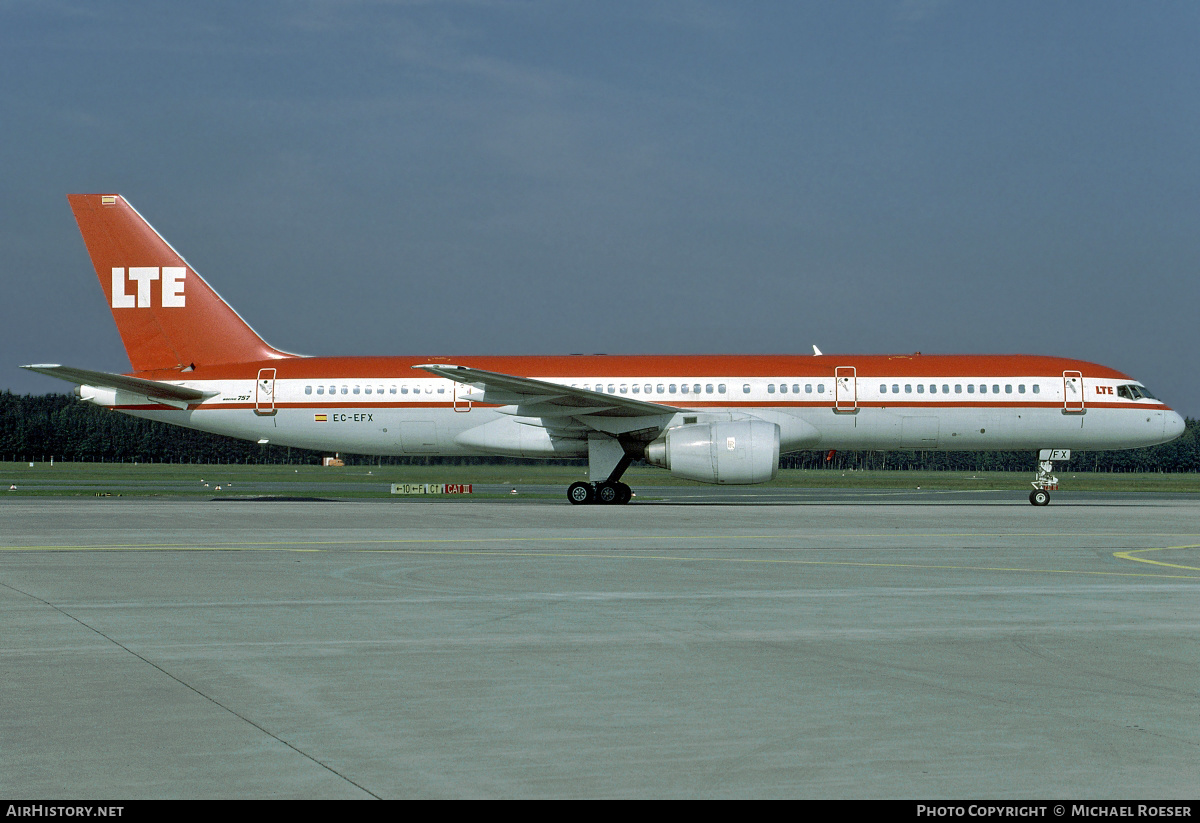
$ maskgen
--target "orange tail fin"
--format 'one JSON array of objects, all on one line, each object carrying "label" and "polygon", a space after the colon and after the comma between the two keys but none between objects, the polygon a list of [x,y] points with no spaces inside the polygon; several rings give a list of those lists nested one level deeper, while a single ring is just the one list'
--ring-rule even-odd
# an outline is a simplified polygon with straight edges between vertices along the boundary
[{"label": "orange tail fin", "polygon": [[293,356],[270,347],[120,195],[72,194],[67,196],[135,372],[162,370],[190,370],[204,365],[270,360]]}]

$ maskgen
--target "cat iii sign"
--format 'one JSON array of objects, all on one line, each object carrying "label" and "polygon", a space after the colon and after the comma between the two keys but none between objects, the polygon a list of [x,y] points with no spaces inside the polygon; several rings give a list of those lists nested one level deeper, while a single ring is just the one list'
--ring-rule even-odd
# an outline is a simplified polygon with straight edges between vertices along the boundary
[{"label": "cat iii sign", "polygon": [[391,494],[406,495],[467,494],[472,494],[472,484],[431,484],[391,484]]}]

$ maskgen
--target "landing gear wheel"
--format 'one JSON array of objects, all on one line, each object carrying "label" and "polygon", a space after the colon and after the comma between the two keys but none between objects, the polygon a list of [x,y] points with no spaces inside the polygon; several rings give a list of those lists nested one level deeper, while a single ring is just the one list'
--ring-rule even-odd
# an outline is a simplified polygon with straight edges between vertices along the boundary
[{"label": "landing gear wheel", "polygon": [[1029,499],[1031,504],[1037,506],[1044,506],[1048,505],[1050,498],[1049,493],[1043,490],[1035,490],[1030,493]]},{"label": "landing gear wheel", "polygon": [[606,482],[602,482],[597,485],[595,493],[596,502],[603,504],[619,503],[621,494],[618,487],[620,484]]},{"label": "landing gear wheel", "polygon": [[573,505],[586,504],[595,502],[595,492],[591,484],[582,482],[575,482],[568,487],[567,494],[568,499]]},{"label": "landing gear wheel", "polygon": [[628,485],[617,481],[616,486],[618,490],[618,497],[616,502],[620,504],[626,504],[630,502],[632,495],[632,490]]}]

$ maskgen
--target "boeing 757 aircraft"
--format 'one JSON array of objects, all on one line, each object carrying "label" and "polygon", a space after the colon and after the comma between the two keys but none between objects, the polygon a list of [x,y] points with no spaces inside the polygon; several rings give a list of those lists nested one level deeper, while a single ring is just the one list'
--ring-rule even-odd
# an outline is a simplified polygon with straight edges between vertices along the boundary
[{"label": "boeing 757 aircraft", "polygon": [[263,443],[375,455],[500,455],[541,458],[587,457],[590,482],[572,483],[566,497],[574,504],[629,502],[632,490],[620,480],[632,460],[640,459],[682,478],[714,484],[756,484],[775,478],[781,453],[812,449],[1038,450],[1031,503],[1045,506],[1057,484],[1052,465],[1075,449],[1126,449],[1168,442],[1184,432],[1184,420],[1131,377],[1110,368],[1077,360],[1028,355],[822,355],[778,355],[355,357],[311,357],[286,353],[267,344],[120,195],[76,194],[68,198],[131,362],[131,373],[113,374],[60,365],[29,365],[24,368],[78,384],[78,397],[122,413]]}]

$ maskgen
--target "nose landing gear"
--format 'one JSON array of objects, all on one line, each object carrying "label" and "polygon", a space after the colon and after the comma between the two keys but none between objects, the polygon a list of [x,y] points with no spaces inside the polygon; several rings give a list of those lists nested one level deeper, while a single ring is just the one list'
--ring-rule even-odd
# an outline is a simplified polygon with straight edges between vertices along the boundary
[{"label": "nose landing gear", "polygon": [[1031,482],[1035,490],[1030,493],[1029,499],[1031,504],[1037,506],[1045,506],[1049,504],[1050,497],[1049,492],[1058,490],[1059,479],[1053,475],[1054,468],[1053,464],[1057,461],[1066,461],[1070,459],[1070,449],[1059,450],[1043,449],[1039,451],[1039,461],[1035,480]]}]

